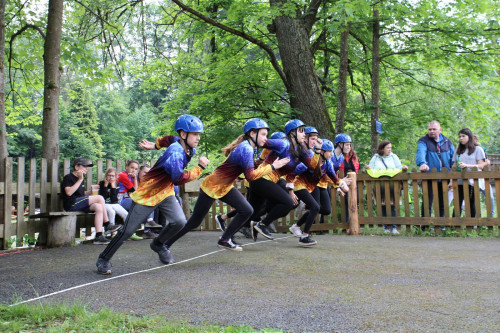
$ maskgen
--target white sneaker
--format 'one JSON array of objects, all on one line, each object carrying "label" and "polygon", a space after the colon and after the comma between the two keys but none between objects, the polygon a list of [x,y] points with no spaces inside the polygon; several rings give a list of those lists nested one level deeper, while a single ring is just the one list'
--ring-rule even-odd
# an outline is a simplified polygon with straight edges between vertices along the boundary
[{"label": "white sneaker", "polygon": [[384,233],[388,234],[389,232],[390,234],[391,230],[387,228],[384,228]]},{"label": "white sneaker", "polygon": [[294,225],[292,225],[289,229],[292,234],[296,237],[301,237],[302,235],[302,231],[299,226],[298,227],[295,223]]},{"label": "white sneaker", "polygon": [[397,235],[400,234],[397,229],[398,228],[392,228],[391,232],[393,235]]}]

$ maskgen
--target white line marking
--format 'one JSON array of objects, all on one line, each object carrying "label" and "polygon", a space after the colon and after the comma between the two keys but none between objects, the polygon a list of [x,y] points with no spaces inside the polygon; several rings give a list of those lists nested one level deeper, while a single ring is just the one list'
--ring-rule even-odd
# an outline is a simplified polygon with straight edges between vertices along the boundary
[{"label": "white line marking", "polygon": [[[220,250],[214,251],[201,255],[191,258],[186,259],[178,262],[174,262],[173,264],[157,266],[152,268],[124,274],[112,277],[83,284],[72,287],[55,292],[13,304],[8,306],[11,307],[22,304],[31,302],[52,296],[74,290],[88,286],[104,282],[137,274],[152,271],[159,269],[166,268],[176,265],[184,263],[201,258],[217,253],[222,252],[227,250],[221,248]],[[245,246],[254,245],[266,242],[270,242],[274,240],[264,240],[259,242],[249,243],[240,246]],[[287,236],[273,239],[278,240],[290,238],[295,236]]]}]

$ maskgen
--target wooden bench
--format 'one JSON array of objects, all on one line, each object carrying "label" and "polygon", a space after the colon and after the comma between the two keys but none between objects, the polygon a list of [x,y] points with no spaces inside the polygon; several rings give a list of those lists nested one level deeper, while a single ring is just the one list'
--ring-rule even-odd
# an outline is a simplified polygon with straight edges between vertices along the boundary
[{"label": "wooden bench", "polygon": [[77,222],[77,217],[87,215],[94,214],[81,211],[73,211],[69,212],[63,211],[58,211],[54,212],[49,212],[32,215],[29,217],[37,219],[40,218],[48,219],[47,242],[47,247],[49,248],[56,247],[69,246],[74,245]]}]

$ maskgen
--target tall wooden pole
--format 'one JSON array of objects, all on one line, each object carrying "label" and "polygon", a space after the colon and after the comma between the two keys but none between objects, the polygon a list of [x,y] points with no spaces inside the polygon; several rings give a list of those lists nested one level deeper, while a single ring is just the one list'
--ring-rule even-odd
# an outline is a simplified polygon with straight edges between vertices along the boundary
[{"label": "tall wooden pole", "polygon": [[357,193],[356,172],[348,172],[347,176],[351,181],[349,188],[348,204],[349,214],[349,230],[351,235],[359,235],[359,223],[358,218],[357,197]]}]

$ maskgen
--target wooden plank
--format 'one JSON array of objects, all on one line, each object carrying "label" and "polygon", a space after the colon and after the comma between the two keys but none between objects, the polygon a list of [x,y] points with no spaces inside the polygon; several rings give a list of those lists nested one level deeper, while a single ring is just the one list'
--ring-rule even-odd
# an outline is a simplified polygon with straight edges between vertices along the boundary
[{"label": "wooden plank", "polygon": [[470,218],[471,216],[471,208],[469,196],[469,187],[468,180],[464,178],[463,183],[464,202],[465,204],[465,216],[466,218]]},{"label": "wooden plank", "polygon": [[496,210],[497,216],[499,216],[500,218],[500,179],[495,179],[495,194]]},{"label": "wooden plank", "polygon": [[400,187],[401,185],[399,181],[395,181],[394,184],[394,203],[395,207],[396,217],[398,217],[401,215],[400,212],[400,192],[401,194]]},{"label": "wooden plank", "polygon": [[432,180],[431,183],[433,194],[433,202],[432,202],[434,214],[435,217],[440,217],[439,197],[438,192],[438,181],[436,180]]},{"label": "wooden plank", "polygon": [[59,165],[59,161],[58,159],[54,159],[51,163],[51,184],[50,205],[50,209],[51,211],[55,211],[59,210],[58,203],[59,205],[60,198],[59,200],[58,189],[58,179],[59,171],[58,173]]},{"label": "wooden plank", "polygon": [[24,183],[25,177],[25,159],[22,157],[18,157],[18,169],[17,180],[18,178],[17,187],[17,208],[16,206],[17,214],[17,222],[16,226],[17,228],[16,235],[19,237],[23,237],[28,231],[27,221],[25,221],[24,216],[24,210],[25,182]]},{"label": "wooden plank", "polygon": [[391,209],[390,190],[390,182],[389,180],[385,180],[384,183],[385,201],[385,211],[387,216],[390,217],[391,215]]},{"label": "wooden plank", "polygon": [[419,205],[419,192],[417,179],[412,181],[413,195],[413,202],[414,216],[416,217],[422,215],[420,214]]},{"label": "wooden plank", "polygon": [[82,211],[69,211],[71,212],[63,211],[50,211],[52,212],[48,212],[37,214],[31,215],[30,218],[43,218],[52,217],[71,216],[92,215],[95,213],[89,213]]},{"label": "wooden plank", "polygon": [[428,186],[428,181],[426,180],[425,179],[422,183],[422,197],[424,217],[430,217],[429,214],[429,205]]},{"label": "wooden plank", "polygon": [[375,197],[376,201],[376,208],[377,216],[380,217],[382,216],[382,207],[381,188],[381,182],[379,181],[375,181],[375,188],[376,193]]},{"label": "wooden plank", "polygon": [[[63,175],[61,176],[64,176],[68,174],[73,171],[73,169],[72,167],[69,159],[64,159],[63,162]],[[61,179],[62,181],[62,178]]]},{"label": "wooden plank", "polygon": [[93,167],[89,167],[87,172],[86,177],[85,183],[86,191],[91,191],[91,187],[93,183]]},{"label": "wooden plank", "polygon": [[[500,218],[473,218],[433,217],[399,217],[395,224],[408,225],[428,225],[431,221],[436,227],[441,226],[475,226],[473,225],[482,226],[495,226],[500,224]],[[380,224],[393,224],[391,221],[391,218],[375,217],[370,218],[364,217],[359,217],[360,223],[369,224],[367,223]]]},{"label": "wooden plank", "polygon": [[444,212],[444,216],[446,217],[450,217],[449,210],[449,206],[448,201],[449,203],[448,190],[448,181],[446,180],[442,180],[441,184],[443,193],[443,198]]},{"label": "wooden plank", "polygon": [[373,215],[373,198],[372,185],[372,181],[370,180],[371,181],[366,181],[366,192],[367,210],[367,215],[368,217],[372,217]]},{"label": "wooden plank", "polygon": [[405,215],[406,217],[410,217],[410,205],[409,198],[410,198],[409,194],[409,190],[408,181],[403,181],[403,193],[404,199]]},{"label": "wooden plank", "polygon": [[[29,215],[33,215],[35,213],[36,205],[36,184],[37,170],[36,159],[32,158],[34,159],[30,159],[30,164],[29,189],[29,203],[28,201],[29,209]],[[32,221],[28,221],[28,234],[33,237],[37,229],[37,224]]]},{"label": "wooden plank", "polygon": [[333,187],[331,188],[330,189],[331,193],[330,191],[331,196],[330,196],[332,211],[331,216],[332,214],[332,222],[333,224],[338,223],[337,202],[337,196],[336,191]]},{"label": "wooden plank", "polygon": [[113,167],[113,161],[111,159],[107,159],[106,162],[106,170],[112,167]]},{"label": "wooden plank", "polygon": [[2,244],[1,249],[8,249],[8,241],[12,235],[11,216],[12,197],[10,184],[12,181],[12,169],[13,161],[11,157],[6,157],[3,162],[5,180],[4,178],[4,194],[5,192],[3,203],[3,218],[2,225],[3,223],[2,234]]},{"label": "wooden plank", "polygon": [[491,193],[492,195],[491,191],[489,179],[485,179],[485,200],[487,213],[487,217],[491,218],[492,216],[492,210]]},{"label": "wooden plank", "polygon": [[[117,160],[116,163],[116,173],[118,174],[122,172],[123,171],[122,166],[122,160]],[[189,184],[188,182],[187,184]]]},{"label": "wooden plank", "polygon": [[49,211],[47,203],[47,160],[44,158],[41,159],[40,188],[40,198],[41,212],[45,212]]},{"label": "wooden plank", "polygon": [[461,204],[459,201],[459,191],[458,182],[459,181],[455,180],[452,185],[453,189],[454,197],[453,195],[454,209],[454,216],[458,218],[462,217],[461,216],[461,212],[460,214],[461,208]]},{"label": "wooden plank", "polygon": [[364,212],[365,211],[364,206],[364,188],[363,184],[364,182],[360,181],[362,182],[357,182],[358,197],[358,201],[359,207],[358,214],[359,216],[363,216],[365,215]]},{"label": "wooden plank", "polygon": [[476,217],[480,217],[482,216],[481,209],[480,192],[479,188],[479,184],[478,179],[475,179],[473,186],[474,194],[473,192],[474,198],[476,214]]}]

